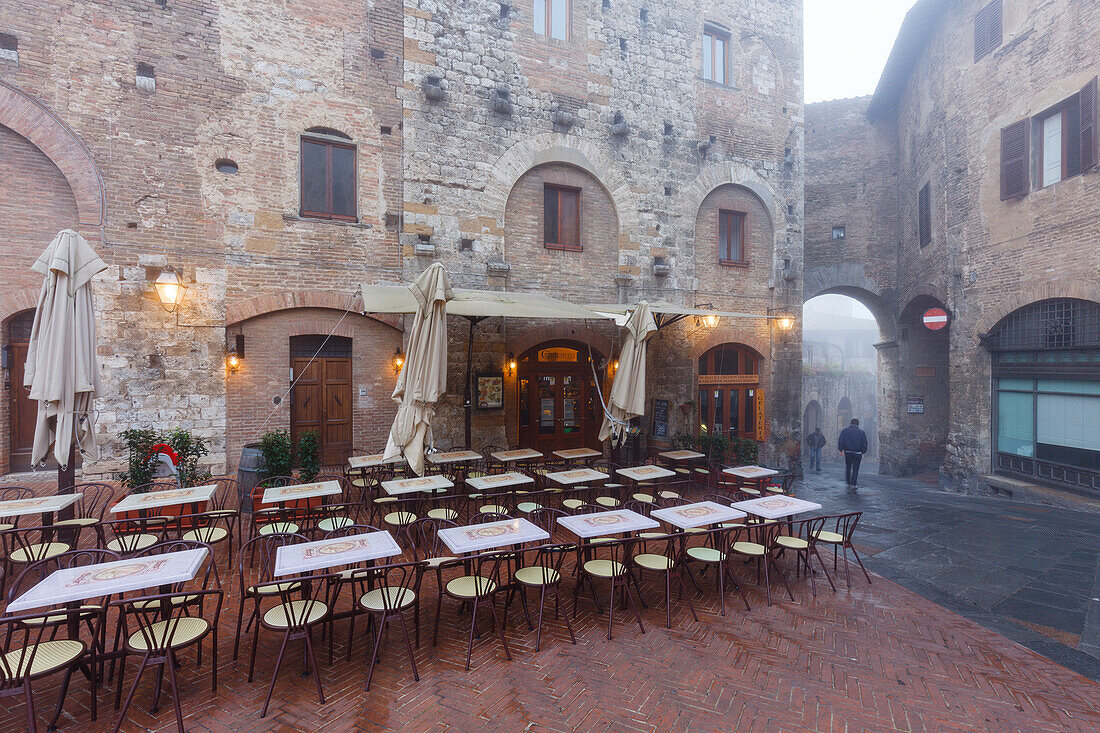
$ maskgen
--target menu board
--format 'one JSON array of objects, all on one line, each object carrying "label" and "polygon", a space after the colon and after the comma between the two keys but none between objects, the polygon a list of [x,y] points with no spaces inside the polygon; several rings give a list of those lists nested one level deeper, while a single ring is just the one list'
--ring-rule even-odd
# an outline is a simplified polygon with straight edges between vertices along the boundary
[{"label": "menu board", "polygon": [[668,423],[669,407],[669,401],[664,399],[653,398],[653,418],[651,434],[654,437],[667,437],[669,427]]}]

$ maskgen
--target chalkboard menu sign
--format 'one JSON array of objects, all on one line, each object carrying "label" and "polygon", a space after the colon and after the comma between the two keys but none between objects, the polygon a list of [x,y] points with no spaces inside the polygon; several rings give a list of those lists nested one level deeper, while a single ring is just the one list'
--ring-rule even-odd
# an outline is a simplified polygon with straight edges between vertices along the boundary
[{"label": "chalkboard menu sign", "polygon": [[669,401],[663,399],[653,398],[653,416],[652,429],[651,433],[653,437],[668,437],[668,431]]}]

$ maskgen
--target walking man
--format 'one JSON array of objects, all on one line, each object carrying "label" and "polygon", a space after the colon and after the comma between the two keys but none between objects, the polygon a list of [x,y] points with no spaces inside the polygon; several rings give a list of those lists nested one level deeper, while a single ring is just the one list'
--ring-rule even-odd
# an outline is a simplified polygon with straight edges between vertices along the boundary
[{"label": "walking man", "polygon": [[859,467],[862,459],[862,455],[867,452],[868,444],[865,432],[858,427],[859,423],[858,419],[852,419],[850,425],[841,432],[838,438],[838,451],[843,453],[845,460],[845,467],[846,481],[849,489],[857,489]]},{"label": "walking man", "polygon": [[827,442],[819,427],[817,427],[813,433],[806,437],[806,441],[810,451],[810,467],[818,472],[822,471],[821,470],[820,464],[821,460],[821,450]]}]

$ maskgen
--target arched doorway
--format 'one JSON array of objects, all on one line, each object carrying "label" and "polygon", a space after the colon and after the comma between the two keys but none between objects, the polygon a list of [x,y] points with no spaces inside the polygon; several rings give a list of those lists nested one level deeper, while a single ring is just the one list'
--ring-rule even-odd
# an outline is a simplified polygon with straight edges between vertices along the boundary
[{"label": "arched doorway", "polygon": [[290,350],[292,375],[295,380],[291,396],[290,422],[292,439],[296,445],[300,434],[310,431],[315,432],[319,439],[321,458],[324,465],[342,465],[344,452],[352,447],[352,339],[338,336],[304,335],[290,337]]},{"label": "arched doorway", "polygon": [[807,405],[804,412],[803,421],[803,453],[805,457],[809,458],[809,448],[805,440],[805,438],[812,434],[818,429],[822,427],[822,420],[821,407],[817,400],[811,400]]},{"label": "arched doorway", "polygon": [[602,355],[593,350],[591,356],[587,344],[568,340],[553,340],[538,345],[521,354],[517,368],[517,386],[518,444],[548,454],[554,450],[597,446],[602,413],[591,360],[600,363]]},{"label": "arched doorway", "polygon": [[25,310],[8,320],[4,330],[4,362],[8,365],[7,374],[9,444],[8,448],[10,472],[30,471],[31,467],[31,455],[38,406],[29,398],[29,392],[24,386],[24,371],[35,310]]},{"label": "arched doorway", "polygon": [[837,434],[850,424],[852,417],[852,405],[849,398],[846,396],[840,399],[837,409],[836,430]]},{"label": "arched doorway", "polygon": [[754,350],[742,344],[726,343],[712,348],[698,358],[698,382],[700,430],[716,435],[720,434],[732,438],[743,438],[756,439],[760,357]]}]

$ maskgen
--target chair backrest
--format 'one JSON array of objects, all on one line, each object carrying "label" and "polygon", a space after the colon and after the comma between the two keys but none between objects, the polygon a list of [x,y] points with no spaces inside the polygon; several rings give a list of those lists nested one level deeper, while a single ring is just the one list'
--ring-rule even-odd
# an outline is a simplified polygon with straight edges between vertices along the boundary
[{"label": "chair backrest", "polygon": [[11,486],[0,488],[0,501],[5,501],[29,498],[34,497],[34,491],[28,487]]},{"label": "chair backrest", "polygon": [[71,492],[81,494],[81,498],[77,503],[77,511],[79,517],[101,520],[115,493],[114,487],[104,483],[90,482],[73,485]]},{"label": "chair backrest", "polygon": [[407,549],[415,560],[433,557],[437,557],[449,552],[436,533],[441,529],[461,526],[457,523],[449,520],[422,516],[402,529],[402,535]]},{"label": "chair backrest", "polygon": [[479,512],[471,518],[471,524],[483,524],[498,521],[504,521],[513,519],[506,514],[490,512],[483,513]]},{"label": "chair backrest", "polygon": [[608,511],[610,510],[606,507],[596,504],[581,504],[572,511],[572,515],[578,515],[596,513]]},{"label": "chair backrest", "polygon": [[19,563],[30,563],[46,558],[51,554],[55,554],[73,549],[61,537],[62,528],[54,525],[40,525],[27,527],[17,527],[0,532],[0,548],[4,548],[8,552],[8,561],[15,562],[19,556]]},{"label": "chair backrest", "polygon": [[212,508],[219,511],[240,510],[241,492],[241,487],[240,482],[232,478],[226,477],[219,477],[212,480],[218,487],[213,496]]},{"label": "chair backrest", "polygon": [[266,477],[259,482],[258,486],[262,488],[270,488],[290,486],[300,483],[298,479],[292,476],[274,476]]},{"label": "chair backrest", "polygon": [[843,536],[845,541],[849,542],[856,529],[858,523],[862,516],[863,512],[853,512],[851,513],[836,515],[827,519],[835,519],[834,525],[835,531]]},{"label": "chair backrest", "polygon": [[730,506],[737,500],[730,496],[722,494],[713,493],[704,495],[702,501],[710,501],[723,506]]},{"label": "chair backrest", "polygon": [[138,485],[132,489],[129,493],[134,494],[138,494],[162,491],[174,490],[179,488],[178,482],[174,481],[154,481]]},{"label": "chair backrest", "polygon": [[348,575],[342,578],[341,582],[361,583],[366,588],[374,589],[387,588],[391,590],[379,594],[385,613],[391,613],[400,610],[402,602],[406,599],[408,592],[417,579],[418,572],[427,566],[427,562],[414,560],[352,570]]},{"label": "chair backrest", "polygon": [[379,528],[369,525],[352,523],[352,524],[341,527],[325,532],[323,539],[329,539],[369,533],[380,531]]},{"label": "chair backrest", "polygon": [[246,542],[241,548],[238,559],[238,577],[241,583],[240,588],[245,588],[256,583],[247,582],[249,577],[253,577],[259,582],[263,582],[273,578],[277,549],[282,546],[309,541],[304,535],[288,533],[273,533],[265,535],[260,535]]},{"label": "chair backrest", "polygon": [[218,588],[186,588],[174,592],[140,595],[112,601],[110,607],[118,610],[123,639],[139,633],[146,650],[165,650],[176,637],[177,633],[187,618],[204,618],[214,629],[217,625],[224,597],[222,589]]},{"label": "chair backrest", "polygon": [[685,498],[681,496],[671,496],[669,497],[658,497],[657,501],[661,508],[673,507],[695,503],[691,500]]},{"label": "chair backrest", "polygon": [[523,563],[524,567],[535,566],[541,568],[541,581],[544,586],[556,580],[555,575],[559,578],[562,565],[566,555],[576,551],[576,545],[572,543],[548,543],[524,551],[524,555],[532,556],[526,559],[530,560]]},{"label": "chair backrest", "polygon": [[528,518],[531,522],[548,533],[553,536],[557,527],[557,521],[562,517],[570,516],[569,513],[561,509],[544,506],[529,513]]},{"label": "chair backrest", "polygon": [[624,504],[624,508],[644,516],[649,517],[654,505],[652,502],[631,499]]},{"label": "chair backrest", "polygon": [[[35,657],[42,649],[42,644],[50,640],[73,623],[88,619],[93,631],[88,638],[99,638],[106,616],[105,610],[101,608],[56,608],[44,613],[38,610],[18,615],[0,616],[0,691],[19,690],[29,683],[31,674],[39,668],[53,666],[49,661],[44,665],[35,665]],[[81,642],[86,652],[88,646]]]},{"label": "chair backrest", "polygon": [[80,567],[114,561],[121,559],[117,553],[103,549],[74,549],[50,558],[36,561],[24,568],[15,578],[12,584],[8,589],[7,600],[9,604],[40,581],[56,570],[76,567]]},{"label": "chair backrest", "polygon": [[450,568],[464,568],[464,574],[478,576],[501,582],[500,570],[503,563],[514,561],[520,552],[513,550],[503,550],[486,552],[440,563],[439,568],[442,572]]},{"label": "chair backrest", "polygon": [[129,555],[141,548],[143,541],[143,535],[150,535],[156,538],[157,544],[165,539],[166,532],[173,518],[154,516],[101,521],[96,527],[100,547],[105,548],[110,541],[115,540],[120,552],[124,555]]},{"label": "chair backrest", "polygon": [[[216,562],[214,560],[213,548],[209,545],[199,541],[191,540],[173,539],[151,546],[135,553],[134,557],[145,557],[204,548],[208,552],[203,563],[203,567],[188,584],[195,585],[203,589],[212,588],[221,588],[221,581]],[[173,585],[172,592],[176,592],[186,584],[178,583]]]},{"label": "chair backrest", "polygon": [[261,595],[277,596],[285,618],[286,625],[291,629],[303,629],[327,619],[330,609],[322,614],[317,614],[315,610],[324,605],[334,574],[329,573],[310,575],[288,575],[275,580],[260,581],[256,585],[256,592]]}]

